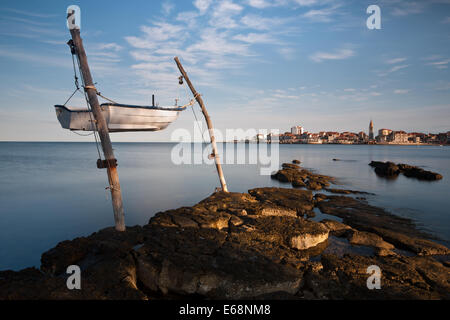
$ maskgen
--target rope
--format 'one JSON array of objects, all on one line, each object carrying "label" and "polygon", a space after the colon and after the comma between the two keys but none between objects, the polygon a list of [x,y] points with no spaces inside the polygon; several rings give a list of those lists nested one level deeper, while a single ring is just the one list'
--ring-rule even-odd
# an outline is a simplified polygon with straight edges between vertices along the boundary
[{"label": "rope", "polygon": [[81,136],[89,136],[94,134],[94,132],[86,134],[81,134],[75,131],[72,131],[73,133],[78,135]]},{"label": "rope", "polygon": [[75,94],[78,90],[79,92],[79,88],[76,88],[74,92],[72,94],[66,101],[63,105],[63,106],[67,106],[66,105],[71,99]]},{"label": "rope", "polygon": [[[203,143],[208,143],[205,138],[204,135],[204,134],[200,127],[198,119],[193,106],[195,103],[196,99],[200,94],[197,92],[193,99],[191,99],[191,103],[190,103],[187,105],[186,106],[190,105],[195,119],[196,121],[197,126],[200,132],[201,132],[202,138]],[[188,98],[189,100],[189,95],[186,86],[184,86],[185,91],[186,95]]]},{"label": "rope", "polygon": [[97,95],[106,100],[113,103],[114,104],[118,104],[118,103],[110,99],[105,97],[106,96],[101,95],[101,93],[97,91],[97,93],[96,91]]},{"label": "rope", "polygon": [[[97,137],[98,133],[97,121],[96,123],[95,119],[92,119],[92,110],[90,106],[88,97],[87,96],[86,90],[85,89],[84,95],[87,107],[90,112],[89,113],[90,120],[95,126],[95,130],[93,133],[96,147],[99,158],[102,159],[101,153],[99,147],[99,141],[98,143],[99,137]],[[81,75],[81,67],[80,62],[78,56],[76,56],[77,60],[78,68]],[[83,77],[81,77],[83,87],[86,88]]]},{"label": "rope", "polygon": [[75,86],[76,88],[72,94],[66,101],[63,105],[63,106],[67,106],[66,105],[80,88],[79,89],[79,84],[77,75],[76,70],[74,56],[74,54],[72,54],[72,60],[74,75],[74,80]]},{"label": "rope", "polygon": [[85,92],[87,88],[88,89],[94,89],[97,95],[106,100],[114,104],[118,104],[117,102],[104,96],[99,92],[95,86],[91,85],[92,86],[84,86]]}]

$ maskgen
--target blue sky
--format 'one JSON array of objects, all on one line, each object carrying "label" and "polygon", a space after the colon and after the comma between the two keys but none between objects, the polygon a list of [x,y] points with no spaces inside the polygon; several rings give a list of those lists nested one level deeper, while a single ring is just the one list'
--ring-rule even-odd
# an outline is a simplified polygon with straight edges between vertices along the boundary
[{"label": "blue sky", "polygon": [[[122,1],[17,1],[2,0],[0,7],[0,140],[91,141],[92,137],[84,138],[62,129],[57,121],[53,105],[63,103],[74,89],[70,51],[65,43],[70,36],[65,24],[66,8],[73,3],[81,8],[81,32],[97,88],[106,96],[123,103],[149,104],[154,92],[160,105],[172,105],[178,96],[183,104],[188,100],[185,88],[178,86],[176,66],[172,57],[179,56],[198,91],[202,93],[215,126],[222,130],[232,128],[279,129],[286,132],[292,125],[303,125],[307,131],[367,131],[369,120],[373,118],[375,129],[388,128],[410,131],[441,132],[450,130],[450,0],[415,1],[268,0]],[[186,110],[168,129],[155,133],[112,133],[112,141],[168,141],[175,128],[193,129],[193,117],[191,110]],[[375,4],[381,7],[382,30],[369,30],[366,26],[367,6]],[[81,94],[72,101],[73,106],[84,106]]]}]

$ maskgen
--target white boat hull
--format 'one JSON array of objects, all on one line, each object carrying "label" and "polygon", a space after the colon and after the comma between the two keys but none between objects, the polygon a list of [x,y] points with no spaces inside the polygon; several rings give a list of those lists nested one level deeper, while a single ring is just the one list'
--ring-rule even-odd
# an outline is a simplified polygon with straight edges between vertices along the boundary
[{"label": "white boat hull", "polygon": [[[171,107],[167,108],[155,107],[133,106],[114,104],[102,104],[100,107],[107,123],[110,132],[146,131],[157,131],[165,129],[171,123],[177,119],[180,111],[185,109],[181,107]],[[90,111],[86,109],[69,108],[64,106],[55,105],[56,114],[62,128],[77,131],[95,131],[94,117]]]}]

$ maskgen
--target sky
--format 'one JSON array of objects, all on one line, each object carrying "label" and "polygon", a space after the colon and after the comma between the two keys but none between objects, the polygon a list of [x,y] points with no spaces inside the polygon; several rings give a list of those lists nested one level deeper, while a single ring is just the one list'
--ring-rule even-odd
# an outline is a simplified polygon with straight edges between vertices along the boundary
[{"label": "sky", "polygon": [[[173,60],[175,56],[179,57],[196,88],[202,95],[215,127],[223,132],[227,129],[262,129],[288,131],[295,125],[301,125],[308,131],[367,131],[370,119],[374,122],[375,130],[382,128],[420,132],[450,132],[450,0],[407,1],[401,0],[232,0],[94,1],[19,1],[1,0],[0,8],[0,141],[92,141],[92,137],[82,137],[60,127],[53,105],[64,103],[74,89],[73,72],[70,51],[66,43],[71,37],[65,23],[67,6],[74,4],[81,8],[81,33],[96,87],[104,95],[120,103],[150,105],[153,92],[159,105],[171,106],[177,97],[185,105],[191,97],[185,86],[178,86],[179,73]],[[161,132],[111,133],[112,141],[170,141],[173,131],[181,127],[193,132],[195,118],[189,108],[171,125]],[[381,29],[367,29],[368,5],[378,5],[381,10]],[[80,94],[70,101],[69,106],[84,107],[85,103]],[[197,117],[201,115],[196,104]]]}]

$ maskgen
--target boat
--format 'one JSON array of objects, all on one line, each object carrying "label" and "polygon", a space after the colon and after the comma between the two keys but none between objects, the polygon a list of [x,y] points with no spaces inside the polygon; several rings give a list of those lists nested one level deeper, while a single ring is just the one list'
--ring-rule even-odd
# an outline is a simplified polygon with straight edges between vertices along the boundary
[{"label": "boat", "polygon": [[[177,119],[180,112],[186,109],[186,106],[173,106],[169,107],[128,105],[115,103],[102,103],[100,108],[108,126],[109,132],[151,131],[158,131],[167,128],[171,123]],[[91,111],[87,109],[70,107],[62,105],[55,105],[56,114],[62,128],[74,131],[96,131],[94,117]]]}]

